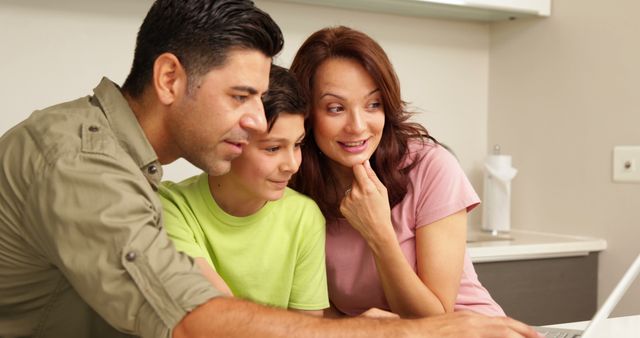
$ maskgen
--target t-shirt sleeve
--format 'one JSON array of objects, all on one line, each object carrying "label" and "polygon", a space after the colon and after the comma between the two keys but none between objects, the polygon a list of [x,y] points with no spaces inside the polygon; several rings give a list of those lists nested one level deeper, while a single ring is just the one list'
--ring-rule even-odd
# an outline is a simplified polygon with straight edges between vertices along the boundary
[{"label": "t-shirt sleeve", "polygon": [[176,251],[163,228],[160,205],[155,194],[138,169],[127,162],[103,154],[82,152],[61,157],[46,167],[45,171],[29,193],[25,234],[62,273],[84,301],[111,325],[122,332],[148,337],[169,337],[172,330],[188,312],[219,294],[202,275],[189,257]]},{"label": "t-shirt sleeve", "polygon": [[416,202],[416,220],[417,228],[427,225],[444,218],[464,209],[468,212],[480,203],[479,198],[456,159],[450,152],[440,145],[429,145],[424,147],[418,156],[423,156],[419,164],[409,173],[417,197]]},{"label": "t-shirt sleeve", "polygon": [[290,297],[289,308],[301,310],[319,310],[329,307],[326,272],[325,257],[325,220],[321,212],[315,203],[308,199],[308,206],[304,208],[302,219],[304,223],[301,234],[299,238],[300,242]]},{"label": "t-shirt sleeve", "polygon": [[163,208],[164,224],[169,237],[173,242],[178,251],[183,252],[192,257],[202,257],[208,260],[212,268],[214,266],[209,256],[198,243],[194,231],[192,222],[188,218],[189,205],[185,198],[180,194],[177,187],[172,182],[163,182],[160,186],[158,191]]}]

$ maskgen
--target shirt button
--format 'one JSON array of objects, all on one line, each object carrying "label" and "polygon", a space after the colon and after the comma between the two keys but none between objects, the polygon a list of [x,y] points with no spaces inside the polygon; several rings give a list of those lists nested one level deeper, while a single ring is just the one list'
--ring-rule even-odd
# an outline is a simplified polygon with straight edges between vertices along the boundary
[{"label": "shirt button", "polygon": [[136,258],[137,256],[135,252],[131,251],[132,252],[128,252],[125,256],[125,259],[130,262],[133,262]]},{"label": "shirt button", "polygon": [[91,132],[95,132],[99,131],[99,127],[98,127],[94,125],[91,126],[87,129]]},{"label": "shirt button", "polygon": [[150,165],[147,169],[148,173],[152,175],[156,174],[158,170],[156,165]]}]

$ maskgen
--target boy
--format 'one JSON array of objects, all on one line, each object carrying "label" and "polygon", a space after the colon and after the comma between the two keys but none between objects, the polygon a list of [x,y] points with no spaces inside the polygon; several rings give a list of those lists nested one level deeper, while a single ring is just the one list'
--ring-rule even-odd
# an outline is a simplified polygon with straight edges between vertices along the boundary
[{"label": "boy", "polygon": [[238,297],[273,306],[298,310],[320,315],[323,309],[329,306],[327,293],[324,254],[325,231],[323,215],[311,199],[287,187],[288,181],[297,170],[301,161],[300,146],[305,135],[304,122],[307,109],[305,100],[294,77],[284,68],[272,65],[269,89],[263,101],[268,124],[267,132],[252,134],[241,155],[232,162],[230,172],[220,176],[202,174],[178,183],[164,182],[160,190],[167,232],[178,249],[194,257],[203,272],[218,289],[225,289]]}]

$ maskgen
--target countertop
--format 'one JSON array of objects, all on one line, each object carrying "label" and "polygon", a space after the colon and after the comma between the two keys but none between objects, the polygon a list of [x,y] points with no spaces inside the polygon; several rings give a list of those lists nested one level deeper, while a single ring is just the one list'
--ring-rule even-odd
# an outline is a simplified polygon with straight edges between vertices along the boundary
[{"label": "countertop", "polygon": [[[592,337],[638,338],[638,327],[640,327],[640,315],[631,315],[631,316],[608,318],[595,327],[593,329]],[[549,325],[548,327],[582,330],[584,330],[590,322],[588,321],[581,321],[583,322],[565,323],[566,324]]]},{"label": "countertop", "polygon": [[471,258],[474,263],[506,261],[532,259],[561,257],[584,256],[592,252],[598,252],[606,249],[608,243],[604,239],[588,237],[556,234],[513,229],[508,234],[495,237],[488,233],[480,232],[469,232],[467,243],[467,249]]}]

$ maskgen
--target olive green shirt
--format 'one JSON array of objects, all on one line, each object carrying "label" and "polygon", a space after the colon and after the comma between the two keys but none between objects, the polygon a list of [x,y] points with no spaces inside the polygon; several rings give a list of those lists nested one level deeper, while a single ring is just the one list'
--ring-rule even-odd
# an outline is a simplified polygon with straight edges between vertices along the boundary
[{"label": "olive green shirt", "polygon": [[94,91],[94,95],[34,112],[29,118],[11,129],[0,138],[0,337],[28,336],[43,337],[116,337],[125,335],[115,330],[145,337],[169,337],[172,329],[189,311],[219,294],[201,274],[191,258],[176,251],[163,228],[161,205],[155,191],[161,179],[162,171],[156,155],[118,87],[105,77]]}]

